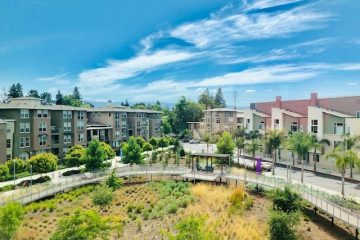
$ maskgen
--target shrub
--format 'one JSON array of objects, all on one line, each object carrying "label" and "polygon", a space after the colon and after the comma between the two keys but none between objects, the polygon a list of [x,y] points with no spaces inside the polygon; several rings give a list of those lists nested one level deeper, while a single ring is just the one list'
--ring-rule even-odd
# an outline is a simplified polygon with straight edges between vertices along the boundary
[{"label": "shrub", "polygon": [[74,145],[74,146],[70,148],[70,149],[66,154],[64,158],[64,162],[67,167],[74,167],[74,166],[78,167],[86,162],[84,161],[85,157],[85,149],[83,146],[79,145]]},{"label": "shrub", "polygon": [[120,188],[124,185],[124,183],[122,179],[116,176],[115,170],[114,169],[107,179],[106,182],[107,187],[108,187],[114,191]]},{"label": "shrub", "polygon": [[0,164],[0,181],[4,181],[6,179],[9,174],[9,167],[8,169],[7,165],[3,164]]},{"label": "shrub", "polygon": [[273,240],[293,240],[297,239],[296,232],[296,226],[298,225],[299,221],[299,213],[297,212],[292,212],[288,214],[288,213],[281,211],[272,211],[270,215],[269,225],[270,239]]},{"label": "shrub", "polygon": [[58,157],[55,155],[51,153],[42,153],[34,156],[29,159],[29,165],[32,165],[33,171],[37,173],[44,173],[51,172],[57,170]]},{"label": "shrub", "polygon": [[62,175],[63,176],[69,176],[81,173],[81,170],[68,170],[70,171],[63,172]]},{"label": "shrub", "polygon": [[273,206],[274,210],[279,210],[288,213],[298,211],[301,207],[301,197],[296,193],[291,191],[290,188],[286,187],[285,188],[284,190],[279,189],[275,189],[272,193],[271,195],[273,202]]},{"label": "shrub", "polygon": [[13,185],[8,185],[4,186],[0,188],[0,192],[10,191],[15,189],[15,186]]},{"label": "shrub", "polygon": [[265,192],[265,188],[263,186],[256,184],[247,184],[246,186],[249,191],[253,193],[259,193],[257,194],[263,193]]},{"label": "shrub", "polygon": [[23,207],[20,203],[14,202],[10,202],[5,205],[0,207],[0,239],[5,239],[3,240],[12,239],[13,235],[16,231],[20,224],[23,219],[24,215],[25,212]]},{"label": "shrub", "polygon": [[14,174],[14,161],[15,163],[15,172],[16,174],[24,172],[28,169],[28,165],[26,161],[19,159],[14,159],[12,160],[6,161],[6,163],[5,163],[9,169],[9,173],[12,174]]},{"label": "shrub", "polygon": [[246,210],[250,209],[253,205],[253,199],[241,188],[235,188],[230,196],[229,201],[231,203],[230,212],[235,213],[241,213],[245,210]]},{"label": "shrub", "polygon": [[145,142],[143,147],[143,151],[152,151],[153,149],[153,147],[150,143],[146,142]]},{"label": "shrub", "polygon": [[92,201],[94,205],[98,205],[102,211],[104,211],[106,206],[107,206],[112,202],[113,198],[113,193],[111,189],[105,186],[98,186],[100,187],[96,188],[94,192],[92,197]]}]

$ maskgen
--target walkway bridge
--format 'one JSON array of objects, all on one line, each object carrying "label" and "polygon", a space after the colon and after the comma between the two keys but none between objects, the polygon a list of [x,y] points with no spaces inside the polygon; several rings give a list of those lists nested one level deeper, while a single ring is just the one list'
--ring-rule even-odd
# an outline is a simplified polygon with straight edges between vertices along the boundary
[{"label": "walkway bridge", "polygon": [[[333,203],[325,199],[319,192],[305,187],[299,184],[292,184],[287,182],[282,179],[271,177],[266,177],[261,175],[247,174],[248,175],[231,173],[228,171],[217,171],[211,172],[195,171],[188,167],[176,165],[146,165],[142,166],[134,165],[132,166],[124,166],[120,168],[115,168],[116,174],[121,177],[144,176],[149,180],[154,176],[175,176],[180,177],[184,180],[193,181],[199,180],[216,182],[215,181],[223,180],[227,182],[233,181],[237,182],[245,182],[262,185],[269,188],[283,188],[287,185],[300,194],[302,198],[310,202],[320,210],[322,210],[332,217],[340,220],[358,229],[360,228],[360,214],[344,208]],[[54,183],[39,184],[31,187],[23,188],[16,190],[10,195],[0,194],[0,205],[3,205],[11,201],[15,201],[26,204],[45,198],[70,189],[89,184],[104,181],[113,169],[106,170],[89,173],[78,174],[64,178],[64,180]]]}]

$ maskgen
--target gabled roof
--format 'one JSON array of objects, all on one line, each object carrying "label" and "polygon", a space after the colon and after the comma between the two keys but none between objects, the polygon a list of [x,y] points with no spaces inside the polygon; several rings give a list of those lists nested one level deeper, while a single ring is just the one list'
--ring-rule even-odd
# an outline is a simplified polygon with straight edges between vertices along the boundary
[{"label": "gabled roof", "polygon": [[285,109],[280,108],[276,108],[274,109],[279,109],[281,112],[292,117],[299,118],[306,118],[307,116],[301,114]]},{"label": "gabled roof", "polygon": [[91,112],[117,112],[134,113],[156,113],[160,114],[162,113],[161,111],[149,110],[136,109],[130,108],[119,107],[107,106],[108,107],[91,108],[86,111]]},{"label": "gabled roof", "polygon": [[254,114],[260,117],[267,118],[271,117],[271,116],[259,111],[253,109],[249,109],[251,110],[247,110]]},{"label": "gabled roof", "polygon": [[355,116],[353,115],[346,114],[331,110],[332,109],[328,109],[316,106],[311,106],[311,108],[319,109],[320,110],[325,113],[336,116],[344,118],[350,118]]},{"label": "gabled roof", "polygon": [[212,108],[214,109],[209,109],[203,111],[205,112],[244,112],[242,111],[237,109],[231,108]]}]

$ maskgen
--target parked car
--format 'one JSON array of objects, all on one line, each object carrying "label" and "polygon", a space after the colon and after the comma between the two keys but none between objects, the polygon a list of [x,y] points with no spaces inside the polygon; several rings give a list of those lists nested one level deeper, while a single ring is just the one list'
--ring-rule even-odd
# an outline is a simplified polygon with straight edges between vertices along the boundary
[{"label": "parked car", "polygon": [[261,167],[262,165],[262,170],[265,171],[271,171],[272,167],[272,163],[266,162],[262,162]]},{"label": "parked car", "polygon": [[201,142],[198,140],[193,139],[188,142],[191,144],[197,144]]}]

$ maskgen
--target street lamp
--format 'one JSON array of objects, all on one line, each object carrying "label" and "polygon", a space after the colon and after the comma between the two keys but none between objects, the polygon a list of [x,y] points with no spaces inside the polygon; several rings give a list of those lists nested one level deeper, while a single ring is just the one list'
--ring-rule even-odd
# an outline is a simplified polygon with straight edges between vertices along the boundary
[{"label": "street lamp", "polygon": [[14,187],[16,187],[15,181],[16,179],[16,174],[15,169],[16,171],[15,163],[15,159],[13,159],[13,175]]}]

